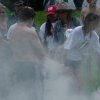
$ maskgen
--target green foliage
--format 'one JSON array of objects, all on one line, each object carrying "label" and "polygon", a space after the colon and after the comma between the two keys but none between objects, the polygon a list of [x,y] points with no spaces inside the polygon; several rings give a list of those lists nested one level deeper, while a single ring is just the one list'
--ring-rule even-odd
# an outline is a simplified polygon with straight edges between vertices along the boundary
[{"label": "green foliage", "polygon": [[80,17],[80,10],[76,10],[73,14],[73,16],[78,17]]},{"label": "green foliage", "polygon": [[39,31],[39,27],[40,27],[42,23],[44,23],[46,19],[46,15],[45,12],[41,11],[38,11],[36,14],[35,23],[37,31],[38,29]]}]

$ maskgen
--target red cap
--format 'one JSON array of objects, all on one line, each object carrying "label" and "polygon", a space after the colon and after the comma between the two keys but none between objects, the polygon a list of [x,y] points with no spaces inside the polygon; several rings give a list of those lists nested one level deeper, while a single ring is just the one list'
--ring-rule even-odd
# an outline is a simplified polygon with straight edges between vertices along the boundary
[{"label": "red cap", "polygon": [[57,12],[58,7],[55,5],[50,5],[47,9],[47,15],[54,14],[55,14],[56,10]]}]

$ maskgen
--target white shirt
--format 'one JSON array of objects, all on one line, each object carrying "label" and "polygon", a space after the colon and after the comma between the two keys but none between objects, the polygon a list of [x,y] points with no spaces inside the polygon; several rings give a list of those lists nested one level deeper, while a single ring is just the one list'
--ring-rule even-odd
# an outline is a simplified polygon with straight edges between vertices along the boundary
[{"label": "white shirt", "polygon": [[[7,39],[10,39],[10,35],[14,32],[12,31],[16,31],[15,30],[18,25],[18,23],[14,23],[16,24],[11,25],[9,29],[8,30],[7,35]],[[35,31],[37,30],[33,27],[31,27],[30,29],[31,31]]]},{"label": "white shirt", "polygon": [[100,53],[100,49],[99,38],[96,32],[94,31],[93,30],[90,37],[90,34],[89,34],[85,36],[84,35],[82,30],[82,26],[78,26],[80,27],[76,27],[75,30],[74,28],[71,34],[67,40],[66,41],[64,45],[64,47],[67,51],[68,50],[67,58],[71,60],[77,61],[82,60],[82,57],[85,56],[89,56],[94,49],[95,51]]},{"label": "white shirt", "polygon": [[[47,47],[50,51],[55,49],[56,45],[57,45],[54,41],[54,35],[52,36],[48,36],[46,39],[47,43]],[[43,23],[40,28],[39,35],[40,38],[42,42],[43,44],[45,40],[44,38],[45,32],[45,27],[46,23]],[[53,28],[55,25],[55,23],[52,23]]]},{"label": "white shirt", "polygon": [[28,28],[30,27],[28,27],[23,23],[16,23],[9,28],[7,37],[9,42],[10,42],[10,46],[12,51],[12,56],[14,61],[24,61],[28,62],[26,61],[32,62],[30,61],[34,62],[33,61],[37,62],[38,60],[38,56],[40,52],[41,54],[42,49],[40,43],[40,42],[37,35],[34,27]]}]

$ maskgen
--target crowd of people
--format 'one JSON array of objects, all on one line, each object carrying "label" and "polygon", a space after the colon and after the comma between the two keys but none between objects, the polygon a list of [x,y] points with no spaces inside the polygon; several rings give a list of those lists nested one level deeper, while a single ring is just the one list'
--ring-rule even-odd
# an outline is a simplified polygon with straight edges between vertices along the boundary
[{"label": "crowd of people", "polygon": [[[100,57],[100,48],[99,35],[100,31],[98,31],[98,29],[100,30],[100,24],[99,26],[100,20],[100,7],[96,5],[96,0],[87,0],[89,6],[85,7],[83,7],[81,13],[80,18],[74,17],[73,13],[77,10],[72,8],[68,3],[63,1],[59,3],[59,2],[54,5],[49,5],[46,11],[46,13],[47,17],[45,22],[40,26],[40,30],[36,31],[34,20],[36,14],[33,8],[26,6],[23,5],[23,2],[15,3],[14,6],[14,12],[10,20],[7,16],[7,9],[4,5],[0,3],[0,47],[1,55],[0,59],[3,59],[9,58],[9,62],[14,66],[14,70],[16,70],[14,73],[15,75],[18,71],[21,75],[21,70],[20,72],[18,68],[22,66],[28,70],[28,67],[31,71],[32,72],[25,73],[21,76],[24,76],[24,74],[27,78],[30,73],[33,77],[33,73],[37,74],[36,71],[38,70],[40,73],[40,77],[42,78],[41,68],[46,56],[49,56],[50,58],[62,63],[65,67],[69,67],[72,71],[73,75],[79,78],[77,74],[78,74],[78,71],[79,67],[83,61],[83,60],[88,58],[87,63],[90,59],[94,52],[94,55],[99,55]],[[57,58],[59,54],[63,54],[63,49],[65,53],[65,55],[60,57],[59,59]],[[5,54],[6,50],[11,53],[10,57],[9,54],[6,53]],[[22,80],[21,77],[19,77],[15,79]],[[99,67],[99,61],[97,61],[98,65]],[[2,64],[2,60],[0,61]],[[39,67],[37,70],[37,66]],[[62,61],[60,60],[65,59]],[[12,62],[13,59],[13,64]]]}]

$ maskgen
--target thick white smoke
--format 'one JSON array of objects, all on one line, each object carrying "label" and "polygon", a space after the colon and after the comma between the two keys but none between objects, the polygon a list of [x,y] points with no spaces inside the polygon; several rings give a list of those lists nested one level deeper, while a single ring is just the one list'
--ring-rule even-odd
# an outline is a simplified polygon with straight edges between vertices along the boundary
[{"label": "thick white smoke", "polygon": [[[24,36],[23,41],[20,35],[18,36],[18,40],[16,38],[16,41],[18,41],[13,44],[9,44],[8,42],[1,41],[0,44],[1,48],[0,49],[0,100],[81,100],[98,100],[99,97],[100,99],[100,94],[99,90],[96,90],[90,93],[89,94],[86,90],[88,89],[82,89],[85,91],[81,91],[78,87],[78,83],[76,79],[71,76],[69,68],[68,68],[63,65],[61,59],[62,61],[63,56],[59,56],[59,54],[65,54],[65,51],[61,51],[61,53],[56,53],[58,54],[57,57],[59,57],[59,60],[52,59],[48,57],[43,57],[40,52],[42,52],[42,50],[38,48],[36,44],[35,44],[36,42],[34,37],[34,43],[32,36],[27,36],[25,35],[24,31],[22,35],[19,31],[23,38]],[[87,72],[83,70],[80,70],[80,72],[82,71],[82,80],[83,82],[81,83],[87,83],[84,81],[87,81],[85,75],[88,76],[86,74],[89,70]],[[87,85],[81,84],[84,85],[82,88],[87,88],[89,87],[84,87]],[[82,69],[84,68],[86,67],[82,67]],[[85,65],[85,61],[84,64],[82,65]],[[29,39],[29,40],[27,39],[28,37]]]}]

